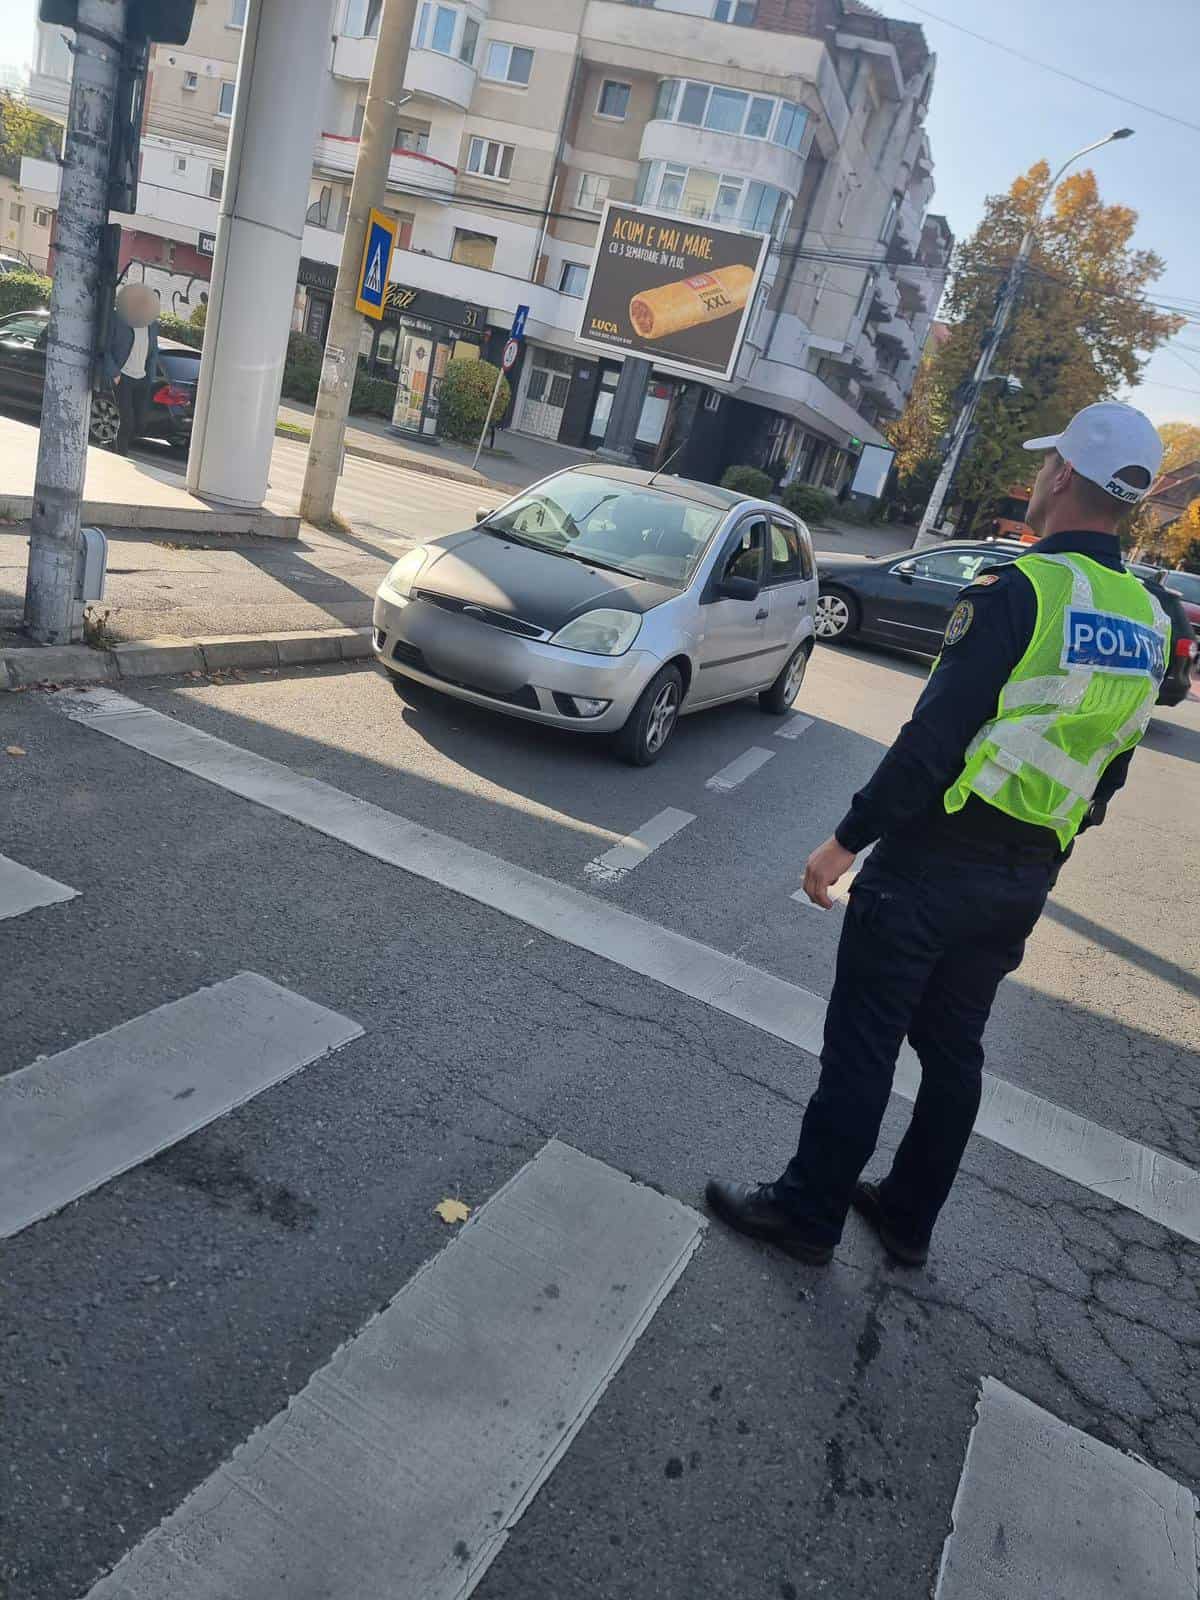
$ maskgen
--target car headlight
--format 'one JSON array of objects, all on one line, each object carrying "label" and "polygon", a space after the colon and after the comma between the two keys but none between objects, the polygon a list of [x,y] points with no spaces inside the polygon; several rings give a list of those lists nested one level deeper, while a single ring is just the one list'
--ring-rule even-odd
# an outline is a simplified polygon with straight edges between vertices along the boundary
[{"label": "car headlight", "polygon": [[384,586],[404,598],[411,597],[412,586],[417,577],[430,558],[431,553],[426,547],[417,547],[409,552],[394,564],[384,580]]},{"label": "car headlight", "polygon": [[631,647],[640,630],[642,619],[640,614],[621,610],[600,608],[588,612],[568,623],[551,638],[550,643],[581,652],[612,656],[623,654]]}]

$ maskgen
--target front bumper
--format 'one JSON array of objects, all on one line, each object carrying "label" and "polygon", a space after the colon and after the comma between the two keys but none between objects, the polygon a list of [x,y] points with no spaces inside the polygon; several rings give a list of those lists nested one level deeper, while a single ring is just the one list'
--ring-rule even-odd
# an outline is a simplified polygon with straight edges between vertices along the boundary
[{"label": "front bumper", "polygon": [[[625,723],[637,699],[661,663],[650,653],[633,649],[618,657],[596,656],[517,636],[472,618],[453,615],[418,598],[408,600],[384,590],[376,595],[373,611],[374,642],[377,658],[389,671],[468,702],[526,720],[588,733],[613,733]],[[608,707],[597,716],[582,716],[571,707],[573,696],[606,701]]]}]

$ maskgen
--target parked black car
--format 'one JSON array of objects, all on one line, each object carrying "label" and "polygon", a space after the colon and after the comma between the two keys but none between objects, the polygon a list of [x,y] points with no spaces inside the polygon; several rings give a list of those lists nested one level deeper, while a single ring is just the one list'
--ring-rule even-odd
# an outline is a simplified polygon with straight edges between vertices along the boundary
[{"label": "parked black car", "polygon": [[[46,336],[49,319],[48,309],[17,312],[0,319],[0,404],[40,413],[44,381]],[[142,437],[164,440],[183,454],[189,447],[201,352],[175,341],[160,341],[160,358],[168,380],[154,389]],[[111,449],[116,440],[119,419],[115,397],[109,385],[99,384],[93,396],[89,439],[95,445]]]},{"label": "parked black car", "polygon": [[[1029,547],[1014,540],[955,541],[874,559],[818,552],[820,586],[816,618],[818,640],[841,643],[856,638],[881,642],[928,656],[939,653],[945,629],[960,592],[982,569],[1007,563],[1026,553]],[[1179,596],[1139,571],[1142,580],[1166,612],[1172,628],[1171,653],[1157,703],[1173,707],[1188,695],[1196,646],[1194,634]]]}]

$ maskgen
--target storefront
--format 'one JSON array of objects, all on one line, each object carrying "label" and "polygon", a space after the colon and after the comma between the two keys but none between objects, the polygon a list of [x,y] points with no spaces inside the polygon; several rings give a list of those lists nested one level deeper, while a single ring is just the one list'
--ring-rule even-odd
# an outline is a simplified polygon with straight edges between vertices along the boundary
[{"label": "storefront", "polygon": [[367,367],[371,375],[397,385],[392,425],[398,432],[436,437],[440,388],[447,364],[453,359],[480,359],[486,328],[486,308],[427,291],[392,283],[387,290],[384,318],[372,331]]},{"label": "storefront", "polygon": [[[526,353],[514,396],[512,428],[523,433],[577,447],[593,449],[603,445],[621,371],[620,361],[582,357],[531,343]],[[677,400],[689,385],[675,377],[654,371],[644,398],[635,439],[635,455],[646,464],[655,464],[671,431]]]},{"label": "storefront", "polygon": [[294,329],[324,344],[330,320],[333,294],[336,283],[337,269],[335,265],[301,257],[297,280],[297,289],[303,291],[303,296],[298,295],[298,315],[293,322]]}]

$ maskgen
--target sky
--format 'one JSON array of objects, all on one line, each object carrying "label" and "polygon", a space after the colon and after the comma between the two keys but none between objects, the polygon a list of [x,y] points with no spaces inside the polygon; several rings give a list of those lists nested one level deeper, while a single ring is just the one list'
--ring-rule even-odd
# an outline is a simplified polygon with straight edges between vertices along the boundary
[{"label": "sky", "polygon": [[[1097,152],[1085,162],[1097,173],[1102,200],[1129,205],[1140,214],[1135,244],[1156,251],[1166,262],[1165,275],[1148,291],[1153,299],[1195,304],[1194,321],[1153,357],[1133,398],[1158,422],[1177,419],[1200,422],[1200,104],[1195,97],[1196,65],[1200,60],[1200,0],[1045,0],[921,0],[873,0],[888,15],[921,23],[939,62],[927,124],[933,150],[937,188],[931,209],[944,213],[960,238],[977,226],[987,194],[1007,190],[1013,178],[1043,157],[1056,167],[1074,151],[1118,126],[1134,127],[1135,137]],[[0,61],[29,65],[38,0],[3,0],[7,23]],[[979,33],[1100,87],[1082,87],[963,32]],[[1196,125],[1189,128],[1123,102],[1118,94]]]}]

